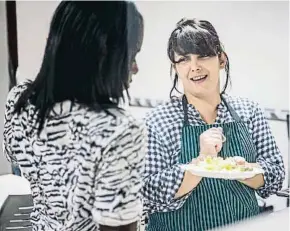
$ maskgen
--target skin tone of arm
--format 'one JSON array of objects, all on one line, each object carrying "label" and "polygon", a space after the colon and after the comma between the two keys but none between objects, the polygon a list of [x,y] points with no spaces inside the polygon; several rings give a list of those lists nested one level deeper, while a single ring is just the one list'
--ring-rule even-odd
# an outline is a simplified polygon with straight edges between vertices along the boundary
[{"label": "skin tone of arm", "polygon": [[133,222],[133,223],[127,225],[115,227],[106,226],[100,225],[100,231],[136,231],[137,229],[137,222]]},{"label": "skin tone of arm", "polygon": [[263,174],[259,174],[251,178],[243,180],[238,180],[242,183],[246,185],[251,188],[255,189],[259,189],[261,187],[265,184],[264,179],[264,178]]},{"label": "skin tone of arm", "polygon": [[179,198],[185,195],[195,188],[200,182],[202,178],[203,177],[196,176],[192,174],[188,171],[185,171],[185,172],[184,176],[183,181],[178,191],[175,196],[175,198]]},{"label": "skin tone of arm", "polygon": [[[260,187],[264,186],[265,182],[264,183],[264,178],[263,174],[259,174],[253,177],[248,179],[240,180],[238,181],[246,185],[251,188],[256,189],[260,188]],[[254,167],[259,167],[259,165],[255,163],[250,164]]]}]

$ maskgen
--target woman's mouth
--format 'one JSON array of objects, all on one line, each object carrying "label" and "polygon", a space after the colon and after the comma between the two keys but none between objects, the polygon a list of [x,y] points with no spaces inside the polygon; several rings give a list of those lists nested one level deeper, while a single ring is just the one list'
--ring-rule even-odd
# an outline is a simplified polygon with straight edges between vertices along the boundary
[{"label": "woman's mouth", "polygon": [[206,75],[202,75],[198,76],[190,78],[190,80],[196,83],[200,83],[204,81],[205,81],[208,76]]}]

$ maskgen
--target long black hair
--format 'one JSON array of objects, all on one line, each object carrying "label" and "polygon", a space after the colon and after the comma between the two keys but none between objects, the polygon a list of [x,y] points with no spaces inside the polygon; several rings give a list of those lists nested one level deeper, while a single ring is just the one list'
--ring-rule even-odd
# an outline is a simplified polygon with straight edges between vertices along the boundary
[{"label": "long black hair", "polygon": [[[174,53],[181,55],[192,54],[196,54],[206,56],[214,56],[218,55],[220,58],[223,53],[227,59],[226,62],[225,68],[226,74],[226,81],[221,93],[222,94],[225,92],[228,86],[231,82],[230,75],[230,66],[228,57],[221,43],[218,35],[215,29],[211,23],[205,20],[191,19],[186,19],[184,18],[178,22],[176,27],[171,34],[168,43],[167,53],[169,58],[172,63],[176,63],[174,57]],[[173,86],[170,92],[170,98],[172,98],[174,90],[178,91],[180,93],[177,88],[178,78],[176,72],[173,81]],[[172,75],[172,71],[173,67],[171,66],[170,74]]]},{"label": "long black hair", "polygon": [[51,22],[43,59],[40,70],[35,80],[27,83],[27,87],[20,97],[15,106],[15,110],[18,114],[29,102],[35,105],[38,112],[39,132],[42,130],[45,119],[47,115],[55,103],[70,100],[100,110],[112,107],[116,107],[121,99],[124,99],[124,89],[129,94],[127,90],[129,82],[130,71],[136,55],[140,49],[143,32],[143,18],[132,2],[124,1],[63,1],[58,6],[54,14]]}]

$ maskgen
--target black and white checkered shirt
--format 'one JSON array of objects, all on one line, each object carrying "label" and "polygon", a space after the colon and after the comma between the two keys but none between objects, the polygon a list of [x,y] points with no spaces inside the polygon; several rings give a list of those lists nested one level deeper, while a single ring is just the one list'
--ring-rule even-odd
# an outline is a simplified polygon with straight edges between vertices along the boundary
[{"label": "black and white checkered shirt", "polygon": [[[183,179],[184,172],[179,168],[178,161],[179,154],[181,150],[181,137],[184,114],[181,99],[175,98],[165,104],[159,106],[151,111],[145,118],[148,131],[148,148],[146,162],[144,185],[143,192],[144,196],[145,210],[150,213],[172,211],[180,208],[190,194],[178,199],[174,199]],[[277,146],[267,121],[262,110],[258,104],[245,98],[235,97],[224,95],[225,99],[233,108],[247,126],[256,147],[256,162],[260,164],[265,172],[264,177],[265,185],[257,190],[257,194],[263,198],[267,198],[272,194],[281,189],[285,176],[285,171],[282,156]],[[233,122],[233,118],[223,102],[218,107],[218,111],[216,120],[216,124]],[[199,113],[193,106],[188,104],[188,117],[190,125],[201,125],[205,124]]]}]

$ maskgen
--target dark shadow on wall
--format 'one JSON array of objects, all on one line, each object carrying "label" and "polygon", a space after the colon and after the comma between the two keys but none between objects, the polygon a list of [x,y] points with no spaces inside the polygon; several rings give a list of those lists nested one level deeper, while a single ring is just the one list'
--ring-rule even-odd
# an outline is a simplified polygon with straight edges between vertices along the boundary
[{"label": "dark shadow on wall", "polygon": [[[7,29],[8,53],[9,62],[8,60],[9,83],[9,92],[17,83],[17,79],[16,75],[18,66],[18,47],[17,26],[17,18],[16,5],[16,1],[6,1],[6,9],[7,25]],[[21,172],[19,167],[15,165],[12,165],[12,173],[16,175],[21,175]]]},{"label": "dark shadow on wall", "polygon": [[9,69],[9,90],[15,86],[17,84],[16,73],[18,66],[18,53],[17,22],[16,5],[16,1],[6,1],[6,12],[7,22],[8,48],[9,61],[8,65]]}]

